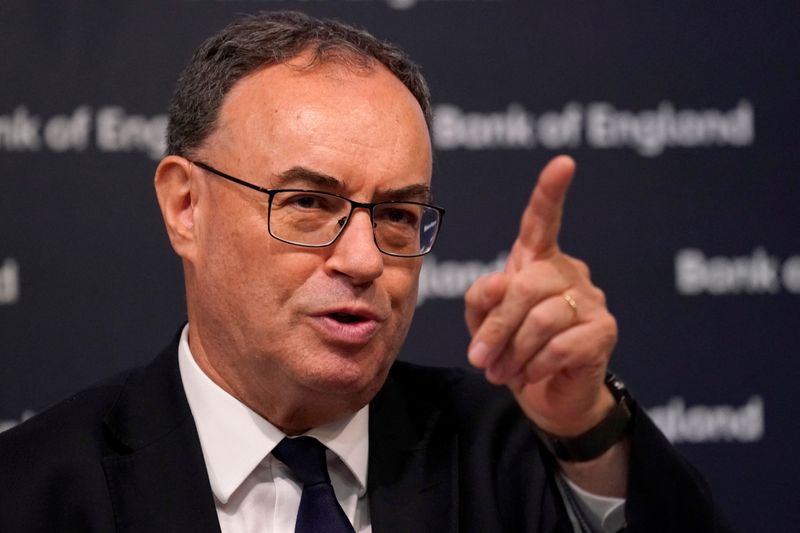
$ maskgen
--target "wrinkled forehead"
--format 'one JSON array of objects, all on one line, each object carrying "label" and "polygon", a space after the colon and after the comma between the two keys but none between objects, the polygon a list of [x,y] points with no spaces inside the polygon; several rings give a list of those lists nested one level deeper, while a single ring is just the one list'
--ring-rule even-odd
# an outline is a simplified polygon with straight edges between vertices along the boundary
[{"label": "wrinkled forehead", "polygon": [[242,79],[231,90],[222,105],[217,129],[210,137],[208,144],[218,155],[231,161],[232,168],[245,168],[262,178],[261,185],[270,186],[264,179],[272,180],[293,168],[302,168],[339,180],[348,191],[360,189],[374,182],[374,186],[399,188],[430,182],[432,165],[431,144],[424,115],[416,99],[399,79],[377,62],[368,69],[353,69],[346,65],[328,62],[308,68],[306,59],[299,58],[297,63],[288,63],[266,67]]}]

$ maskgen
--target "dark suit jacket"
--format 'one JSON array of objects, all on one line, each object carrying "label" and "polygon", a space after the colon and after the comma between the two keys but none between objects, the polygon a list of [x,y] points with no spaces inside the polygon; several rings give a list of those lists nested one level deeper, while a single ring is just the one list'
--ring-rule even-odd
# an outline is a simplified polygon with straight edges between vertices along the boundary
[{"label": "dark suit jacket", "polygon": [[[195,426],[179,377],[176,341],[150,364],[81,392],[0,436],[0,533],[45,532],[219,532],[213,498]],[[480,375],[466,371],[425,368],[397,362],[382,390],[370,405],[370,446],[368,485],[371,518],[374,532],[469,532],[569,531],[569,523],[554,480],[552,458],[538,446],[533,430],[505,389],[488,385]],[[632,455],[627,508],[630,531],[713,531],[721,528],[705,483],[673,450],[640,409],[636,408],[632,434]]]}]

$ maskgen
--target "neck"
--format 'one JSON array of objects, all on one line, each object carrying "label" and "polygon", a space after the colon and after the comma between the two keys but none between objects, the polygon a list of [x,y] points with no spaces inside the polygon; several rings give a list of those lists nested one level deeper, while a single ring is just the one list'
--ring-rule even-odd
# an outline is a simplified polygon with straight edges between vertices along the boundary
[{"label": "neck", "polygon": [[265,363],[265,367],[257,370],[248,369],[243,372],[236,371],[241,367],[225,363],[234,360],[196,333],[197,328],[189,327],[189,344],[191,356],[205,375],[221,388],[286,434],[292,436],[302,434],[313,428],[339,420],[358,411],[369,402],[362,402],[347,396],[328,397],[313,390],[287,386],[288,379],[261,379],[265,376],[281,377],[281,370]]}]

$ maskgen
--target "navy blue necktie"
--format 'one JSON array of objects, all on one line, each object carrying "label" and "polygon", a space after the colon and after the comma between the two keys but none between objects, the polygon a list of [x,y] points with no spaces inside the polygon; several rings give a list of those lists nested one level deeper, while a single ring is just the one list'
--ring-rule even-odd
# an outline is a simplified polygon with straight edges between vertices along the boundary
[{"label": "navy blue necktie", "polygon": [[305,436],[294,438],[284,438],[274,449],[272,454],[291,469],[297,481],[303,484],[301,499],[296,522],[295,533],[354,533],[354,529],[337,500],[330,481],[325,454],[327,448],[315,438]]}]

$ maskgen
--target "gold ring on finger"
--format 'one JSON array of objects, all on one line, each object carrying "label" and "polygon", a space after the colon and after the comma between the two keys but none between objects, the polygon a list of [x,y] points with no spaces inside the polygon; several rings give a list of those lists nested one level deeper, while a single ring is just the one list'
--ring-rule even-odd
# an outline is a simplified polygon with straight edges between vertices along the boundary
[{"label": "gold ring on finger", "polygon": [[564,292],[562,295],[563,298],[570,307],[573,313],[573,318],[577,318],[578,312],[578,308],[576,300],[568,293]]}]

